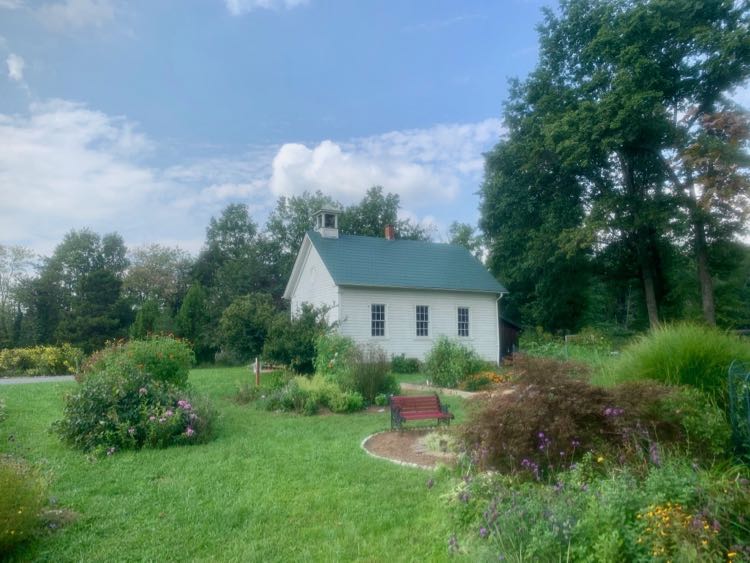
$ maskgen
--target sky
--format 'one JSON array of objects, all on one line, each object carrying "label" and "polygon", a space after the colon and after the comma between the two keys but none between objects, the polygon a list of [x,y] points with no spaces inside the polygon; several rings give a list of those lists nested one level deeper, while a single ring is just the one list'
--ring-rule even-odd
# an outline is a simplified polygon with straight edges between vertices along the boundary
[{"label": "sky", "polygon": [[247,203],[254,220],[262,226],[278,198],[320,189],[345,205],[358,202],[370,186],[378,184],[401,197],[403,216],[435,228],[435,239],[444,240],[451,221],[477,223],[484,154],[500,139],[503,131],[501,116],[510,78],[522,78],[535,66],[537,55],[536,25],[541,22],[544,0],[355,0],[0,0],[0,244],[28,246],[39,254],[49,254],[68,231],[86,227],[100,233],[118,231],[130,247],[159,242],[196,253],[202,246],[208,221],[230,203]]}]

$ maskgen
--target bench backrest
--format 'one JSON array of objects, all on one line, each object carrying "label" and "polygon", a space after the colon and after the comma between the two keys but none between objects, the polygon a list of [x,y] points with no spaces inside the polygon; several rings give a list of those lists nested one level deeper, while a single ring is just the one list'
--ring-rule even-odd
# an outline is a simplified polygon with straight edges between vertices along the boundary
[{"label": "bench backrest", "polygon": [[420,411],[431,412],[440,410],[440,403],[439,398],[435,395],[429,396],[395,396],[391,397],[391,406],[397,406],[403,411]]}]

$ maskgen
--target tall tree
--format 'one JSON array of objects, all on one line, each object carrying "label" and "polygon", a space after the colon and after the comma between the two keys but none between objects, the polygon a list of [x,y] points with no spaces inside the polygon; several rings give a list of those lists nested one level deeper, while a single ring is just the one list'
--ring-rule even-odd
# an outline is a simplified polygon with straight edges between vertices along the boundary
[{"label": "tall tree", "polygon": [[665,264],[681,233],[690,232],[694,240],[707,320],[712,321],[707,296],[712,293],[705,258],[702,267],[700,254],[709,248],[701,239],[706,215],[697,212],[691,192],[691,166],[685,166],[685,149],[695,140],[702,121],[682,116],[713,113],[723,93],[748,79],[750,48],[747,1],[709,0],[698,3],[691,0],[564,0],[557,15],[548,9],[540,33],[540,61],[528,79],[515,87],[505,112],[510,131],[508,143],[516,144],[524,129],[534,131],[536,149],[523,161],[527,167],[545,150],[556,164],[569,172],[581,188],[577,202],[586,211],[571,233],[571,241],[588,247],[595,255],[612,243],[622,243],[637,265],[650,324],[658,324],[663,304],[670,291]]},{"label": "tall tree", "polygon": [[149,300],[154,301],[162,308],[167,308],[174,312],[189,286],[190,272],[192,265],[192,260],[188,253],[178,247],[169,247],[156,244],[134,248],[129,254],[129,266],[125,274],[123,282],[123,290],[138,306]]},{"label": "tall tree", "polygon": [[394,226],[397,237],[402,239],[425,240],[430,238],[430,231],[408,219],[399,219],[398,214],[400,207],[400,198],[398,194],[384,193],[383,186],[374,186],[368,189],[363,199],[357,204],[347,207],[343,212],[340,218],[340,228],[344,233],[363,236],[384,237],[384,230],[387,225]]},{"label": "tall tree", "polygon": [[20,313],[19,291],[28,274],[28,270],[32,263],[33,254],[29,249],[19,246],[8,246],[0,244],[0,348],[13,346],[17,337],[14,326]]},{"label": "tall tree", "polygon": [[464,247],[478,259],[481,260],[484,252],[484,245],[481,233],[477,233],[475,228],[467,223],[454,222],[450,225],[449,232],[449,243]]}]

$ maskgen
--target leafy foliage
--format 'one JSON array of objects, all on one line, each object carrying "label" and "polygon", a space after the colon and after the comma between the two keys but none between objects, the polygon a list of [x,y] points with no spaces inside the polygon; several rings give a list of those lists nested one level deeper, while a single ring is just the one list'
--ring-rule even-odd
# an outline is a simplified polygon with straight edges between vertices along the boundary
[{"label": "leafy foliage", "polygon": [[240,360],[245,361],[261,354],[270,327],[276,313],[276,308],[270,295],[262,293],[253,293],[235,299],[223,312],[219,326],[220,340],[224,348],[231,353],[235,354]]},{"label": "leafy foliage", "polygon": [[464,346],[458,342],[441,335],[425,359],[424,370],[434,384],[438,386],[454,388],[470,375],[484,369],[486,364],[477,354],[474,350]]},{"label": "leafy foliage", "polygon": [[421,368],[421,362],[416,358],[408,358],[403,354],[392,356],[391,363],[391,368],[392,372],[402,374],[409,374],[418,373]]},{"label": "leafy foliage", "polygon": [[671,445],[687,449],[699,459],[710,460],[727,453],[729,430],[726,418],[716,405],[703,395],[644,382],[631,383],[608,389],[594,386],[576,376],[588,372],[586,366],[549,359],[518,356],[514,361],[513,383],[507,384],[506,392],[496,393],[476,408],[464,429],[464,439],[481,465],[509,472],[529,473],[535,478],[567,468],[587,453],[622,460],[638,460],[658,455],[653,449],[657,441],[664,446]]},{"label": "leafy foliage", "polygon": [[292,319],[286,314],[278,314],[271,325],[263,350],[263,356],[274,362],[282,364],[299,373],[314,373],[314,360],[316,355],[315,344],[319,336],[329,329],[325,317],[325,311],[318,310],[304,303],[298,316]]},{"label": "leafy foliage", "polygon": [[336,413],[346,413],[361,410],[364,406],[363,396],[356,392],[344,391],[337,385],[318,373],[311,379],[300,376],[294,378],[281,388],[271,392],[265,400],[264,405],[267,410],[274,410],[289,411],[307,415],[315,415],[321,407],[325,407]]},{"label": "leafy foliage", "polygon": [[16,546],[35,537],[40,532],[41,524],[40,512],[46,503],[44,482],[31,465],[19,458],[4,455],[0,455],[0,516],[0,557],[4,558],[10,555]]},{"label": "leafy foliage", "polygon": [[122,341],[111,343],[104,349],[91,356],[83,366],[83,375],[86,376],[100,372],[123,373],[143,372],[153,379],[183,387],[187,384],[189,370],[196,359],[188,343],[169,336],[154,335],[143,340]]},{"label": "leafy foliage", "polygon": [[0,349],[0,376],[25,375],[37,376],[42,375],[59,375],[76,373],[84,358],[83,352],[77,348],[66,344],[59,346],[39,346],[27,348]]},{"label": "leafy foliage", "polygon": [[464,545],[474,559],[545,560],[647,561],[678,560],[744,560],[749,553],[750,537],[744,523],[748,509],[749,489],[746,469],[734,466],[723,472],[720,468],[704,470],[693,468],[688,460],[678,458],[666,460],[659,466],[651,465],[644,476],[628,467],[606,469],[592,456],[587,456],[575,468],[557,475],[553,483],[526,482],[500,475],[470,476],[460,482],[448,496],[455,520],[467,532]]}]

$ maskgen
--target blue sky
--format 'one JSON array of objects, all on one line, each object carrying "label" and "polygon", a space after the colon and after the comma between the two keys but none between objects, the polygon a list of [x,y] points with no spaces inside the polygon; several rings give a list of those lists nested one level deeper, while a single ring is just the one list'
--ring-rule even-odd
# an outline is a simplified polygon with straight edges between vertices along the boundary
[{"label": "blue sky", "polygon": [[198,251],[209,219],[230,202],[246,202],[261,225],[278,197],[320,188],[346,204],[358,201],[370,185],[377,183],[401,195],[404,215],[434,226],[439,240],[453,220],[475,223],[478,217],[476,192],[482,176],[482,154],[498,140],[502,131],[500,118],[509,78],[526,76],[537,60],[535,25],[541,21],[542,0],[451,1],[271,0],[132,1],[100,0],[0,0],[0,233],[0,243],[29,245],[39,252],[49,252],[70,228],[90,227],[99,232],[119,231],[130,245],[158,242]]}]

